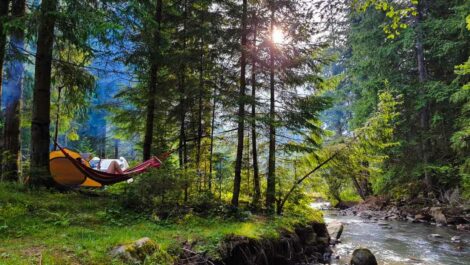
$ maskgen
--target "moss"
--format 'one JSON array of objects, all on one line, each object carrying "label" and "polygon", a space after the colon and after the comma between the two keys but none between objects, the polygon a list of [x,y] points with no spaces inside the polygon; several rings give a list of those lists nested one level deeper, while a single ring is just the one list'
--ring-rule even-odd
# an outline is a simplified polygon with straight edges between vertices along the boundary
[{"label": "moss", "polygon": [[[19,186],[0,183],[0,251],[0,264],[30,264],[38,261],[33,258],[39,255],[49,264],[120,264],[120,261],[112,260],[108,253],[111,248],[119,245],[133,242],[141,237],[148,237],[157,242],[160,248],[150,259],[162,260],[162,265],[164,260],[170,260],[171,255],[178,255],[178,250],[184,242],[191,242],[195,251],[204,251],[211,255],[217,255],[219,244],[223,239],[231,235],[242,236],[255,239],[278,237],[281,230],[292,230],[295,225],[312,221],[322,221],[321,213],[313,211],[303,215],[295,214],[289,216],[269,218],[254,215],[243,221],[232,219],[224,219],[217,216],[203,217],[191,214],[173,221],[155,220],[121,208],[116,203],[116,198],[104,192],[97,197],[92,197],[77,193],[60,193],[45,191],[28,191]],[[27,251],[35,248],[34,255]]]}]

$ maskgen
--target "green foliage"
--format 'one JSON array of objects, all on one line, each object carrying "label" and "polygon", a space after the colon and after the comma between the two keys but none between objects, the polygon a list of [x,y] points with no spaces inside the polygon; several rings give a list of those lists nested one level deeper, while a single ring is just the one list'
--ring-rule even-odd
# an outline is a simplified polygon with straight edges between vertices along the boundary
[{"label": "green foliage", "polygon": [[375,191],[383,191],[382,174],[383,161],[388,158],[387,153],[389,150],[399,144],[395,139],[395,131],[400,114],[399,110],[402,103],[401,96],[394,96],[385,83],[386,89],[380,92],[377,110],[366,122],[364,126],[354,131],[353,136],[345,139],[338,143],[334,142],[327,146],[319,161],[322,161],[336,153],[336,158],[332,161],[322,170],[321,174],[328,185],[329,190],[328,195],[336,202],[356,200],[351,194],[351,186],[355,188],[357,193],[363,198],[371,193],[369,185],[372,184]]},{"label": "green foliage", "polygon": [[417,12],[416,8],[419,0],[410,0],[406,1],[409,6],[396,6],[397,4],[392,1],[386,0],[353,0],[353,7],[362,12],[365,12],[369,7],[373,7],[377,10],[385,13],[385,14],[390,21],[383,26],[383,30],[389,39],[394,39],[400,36],[402,30],[406,29],[410,26],[406,20],[411,16],[417,16]]},{"label": "green foliage", "polygon": [[[463,76],[457,76],[462,70],[461,66],[454,70],[454,65],[461,65],[468,60],[468,46],[470,35],[464,22],[468,14],[469,2],[456,0],[454,1],[428,1],[423,5],[421,17],[410,27],[400,29],[400,34],[391,39],[385,38],[382,29],[376,25],[388,24],[390,19],[382,10],[367,7],[380,5],[389,11],[389,3],[382,1],[356,1],[364,8],[357,12],[352,12],[350,21],[351,30],[346,33],[347,41],[342,48],[344,60],[339,62],[345,69],[345,80],[338,88],[335,98],[335,107],[347,111],[351,110],[349,124],[346,120],[333,121],[330,115],[327,123],[333,125],[341,133],[364,127],[377,108],[381,89],[385,80],[396,95],[402,94],[399,119],[394,130],[392,142],[400,144],[389,146],[375,165],[378,165],[373,184],[375,192],[407,197],[419,196],[419,191],[423,191],[424,172],[428,172],[433,184],[433,191],[439,199],[445,200],[442,195],[449,190],[464,186],[463,181],[467,178],[455,170],[461,168],[469,153],[457,147],[464,147],[466,116],[460,111],[465,109],[466,95],[461,88],[468,80]],[[422,41],[425,57],[425,79],[420,81],[417,70],[416,42]],[[421,123],[422,113],[426,113],[428,122]],[[367,133],[372,141],[376,135],[374,131]],[[424,161],[424,151],[428,159]]]},{"label": "green foliage", "polygon": [[118,194],[110,194],[104,190],[92,196],[74,192],[64,193],[53,193],[43,190],[29,191],[19,184],[10,184],[0,183],[0,257],[2,264],[30,264],[37,261],[37,256],[31,256],[31,253],[41,254],[44,262],[48,264],[122,264],[118,261],[112,261],[108,253],[111,247],[132,242],[143,237],[149,237],[161,246],[161,250],[146,259],[151,264],[164,264],[175,258],[184,242],[190,242],[196,251],[208,251],[208,254],[217,257],[219,244],[223,239],[232,235],[254,238],[263,238],[278,237],[280,231],[293,229],[296,225],[314,221],[322,222],[321,212],[311,210],[300,214],[271,218],[252,215],[246,215],[244,220],[231,217],[225,218],[219,215],[200,215],[189,212],[172,219],[160,220],[136,212],[119,206]]}]

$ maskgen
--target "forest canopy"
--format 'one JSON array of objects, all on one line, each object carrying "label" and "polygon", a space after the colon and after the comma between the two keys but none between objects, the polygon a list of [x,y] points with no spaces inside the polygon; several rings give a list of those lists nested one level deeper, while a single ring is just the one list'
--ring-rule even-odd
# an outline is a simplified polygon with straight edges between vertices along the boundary
[{"label": "forest canopy", "polygon": [[171,207],[198,201],[210,202],[215,200],[269,213],[301,210],[315,195],[337,202],[365,199],[372,195],[384,195],[401,199],[422,197],[446,203],[470,198],[470,2],[463,0],[419,0],[401,1],[385,0],[323,1],[228,0],[58,1],[0,0],[1,180],[25,183],[31,187],[57,187],[49,171],[49,153],[60,145],[102,158],[124,157],[133,164],[159,156],[164,166],[136,178],[134,183],[115,184],[117,190],[123,188],[128,204],[134,207]]}]

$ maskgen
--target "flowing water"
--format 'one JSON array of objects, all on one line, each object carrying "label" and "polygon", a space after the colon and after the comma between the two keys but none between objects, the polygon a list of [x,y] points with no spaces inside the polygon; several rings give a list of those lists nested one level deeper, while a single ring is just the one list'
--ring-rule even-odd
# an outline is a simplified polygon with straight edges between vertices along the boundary
[{"label": "flowing water", "polygon": [[[376,257],[379,264],[386,265],[406,264],[439,265],[470,265],[470,233],[459,231],[446,227],[437,227],[433,225],[399,221],[375,222],[354,216],[344,216],[338,215],[338,212],[326,210],[325,213],[325,222],[339,221],[344,224],[344,228],[341,238],[341,243],[336,245],[333,249],[334,251],[332,264],[349,264],[350,257],[355,248],[362,247],[370,249]],[[460,237],[460,243],[452,242],[451,238],[455,236]],[[432,234],[437,234],[441,237],[433,237]],[[335,259],[336,255],[341,258]]]}]

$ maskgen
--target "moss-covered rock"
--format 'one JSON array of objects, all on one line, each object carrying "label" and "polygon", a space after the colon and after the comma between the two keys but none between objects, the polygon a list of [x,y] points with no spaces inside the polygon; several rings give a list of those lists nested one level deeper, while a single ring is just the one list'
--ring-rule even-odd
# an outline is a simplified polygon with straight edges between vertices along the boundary
[{"label": "moss-covered rock", "polygon": [[167,265],[173,264],[173,260],[171,256],[160,248],[159,245],[149,238],[145,237],[138,240],[131,244],[121,245],[114,248],[110,251],[110,255],[114,258],[119,259],[127,264],[142,264],[145,262],[149,262],[155,264]]}]

